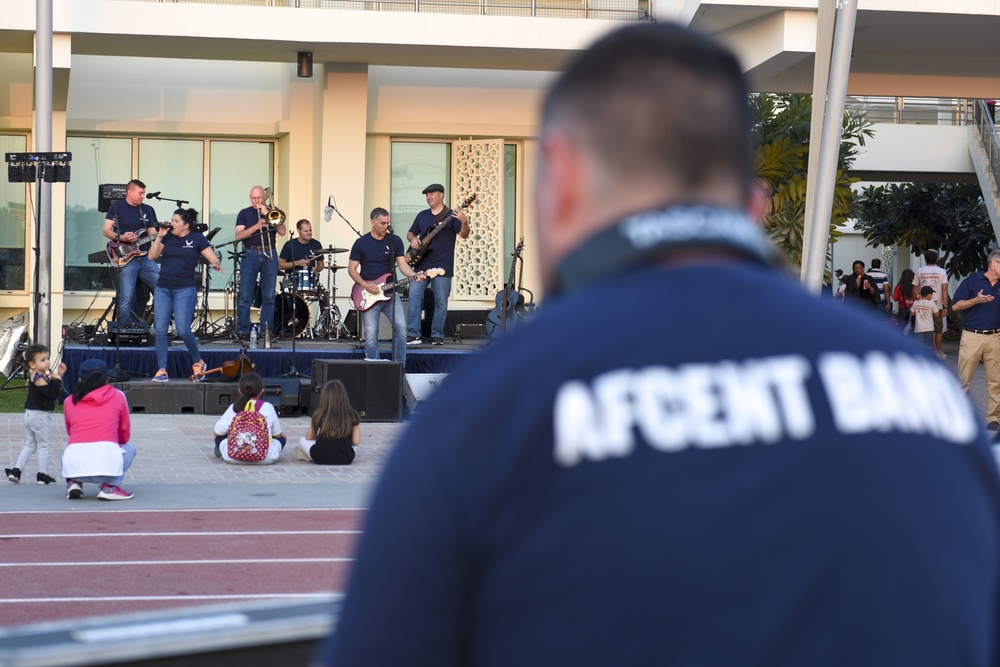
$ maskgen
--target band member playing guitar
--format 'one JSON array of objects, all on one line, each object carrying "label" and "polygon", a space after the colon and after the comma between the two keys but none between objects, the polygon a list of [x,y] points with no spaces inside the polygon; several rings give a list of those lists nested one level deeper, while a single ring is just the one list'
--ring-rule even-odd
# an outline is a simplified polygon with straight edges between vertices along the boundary
[{"label": "band member playing guitar", "polygon": [[[159,267],[142,252],[138,248],[151,242],[157,232],[157,218],[153,207],[143,203],[146,186],[142,181],[133,178],[126,186],[125,200],[114,200],[110,205],[103,229],[103,235],[112,241],[108,247],[113,262],[119,267],[118,322],[129,322],[142,319],[142,312],[134,313],[132,308],[137,280],[141,280],[151,292],[155,289],[159,275]],[[130,257],[123,263],[115,260],[115,251],[121,258]],[[124,246],[135,245],[124,253]]]},{"label": "band member playing guitar", "polygon": [[[421,259],[413,264],[417,271],[435,266],[444,269],[444,275],[429,280],[435,304],[431,327],[432,344],[439,345],[444,343],[444,327],[454,268],[454,253],[456,238],[468,239],[470,232],[468,218],[462,208],[448,209],[444,203],[444,186],[434,183],[422,190],[429,208],[418,213],[407,234],[411,251],[420,252]],[[408,310],[408,344],[417,345],[421,343],[421,315],[426,284],[418,283],[410,287]],[[434,235],[428,246],[423,240],[433,231]],[[435,229],[435,224],[444,223]]]},{"label": "band member playing guitar", "polygon": [[[372,295],[382,295],[385,290],[382,279],[385,273],[394,274],[393,260],[405,277],[414,279],[416,285],[425,278],[406,264],[402,240],[389,232],[389,213],[385,208],[377,207],[370,213],[372,231],[357,239],[353,245],[349,256],[348,273],[355,283]],[[380,301],[360,313],[364,331],[366,360],[379,360],[378,335],[379,314],[384,313],[393,326],[393,357],[395,361],[405,364],[406,344],[406,322],[403,306],[398,294],[393,291],[391,298]]]}]

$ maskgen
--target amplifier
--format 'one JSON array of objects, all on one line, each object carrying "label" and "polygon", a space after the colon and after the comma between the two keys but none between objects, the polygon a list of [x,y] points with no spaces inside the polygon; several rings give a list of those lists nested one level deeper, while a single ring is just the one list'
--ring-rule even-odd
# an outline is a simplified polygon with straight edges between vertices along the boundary
[{"label": "amplifier", "polygon": [[99,184],[98,207],[99,212],[108,212],[112,200],[124,200],[126,195],[127,184]]},{"label": "amplifier", "polygon": [[119,323],[113,320],[107,322],[109,343],[130,346],[148,346],[153,340],[149,326],[146,322],[140,321],[125,323]]}]

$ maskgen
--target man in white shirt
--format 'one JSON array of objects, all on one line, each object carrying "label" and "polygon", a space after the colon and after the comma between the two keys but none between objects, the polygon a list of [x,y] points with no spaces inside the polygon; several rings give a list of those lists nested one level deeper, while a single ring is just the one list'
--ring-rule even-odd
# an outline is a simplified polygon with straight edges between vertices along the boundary
[{"label": "man in white shirt", "polygon": [[947,312],[950,304],[948,293],[948,279],[946,271],[942,268],[937,266],[938,254],[936,250],[927,250],[924,255],[926,266],[922,267],[916,271],[916,277],[918,281],[919,287],[930,286],[934,289],[934,300],[940,309],[942,326],[940,331],[935,330],[934,339],[934,350],[940,360],[945,360],[945,355],[942,349],[943,331],[947,329]]}]

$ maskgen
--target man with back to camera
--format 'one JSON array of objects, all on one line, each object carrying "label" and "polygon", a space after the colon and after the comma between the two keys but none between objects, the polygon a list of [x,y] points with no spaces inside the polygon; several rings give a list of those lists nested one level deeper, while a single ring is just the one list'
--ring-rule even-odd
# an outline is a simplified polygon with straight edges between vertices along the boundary
[{"label": "man with back to camera", "polygon": [[431,325],[431,339],[433,345],[443,345],[448,303],[454,272],[455,243],[457,238],[468,239],[470,232],[467,214],[459,208],[451,209],[444,204],[444,186],[436,183],[426,187],[422,192],[429,207],[419,212],[407,233],[407,238],[412,249],[419,250],[424,243],[423,238],[433,226],[451,214],[427,246],[422,257],[413,267],[419,271],[435,268],[443,268],[444,274],[419,283],[410,283],[407,321],[408,327],[407,345],[421,345],[421,313],[423,309],[424,291],[428,284],[432,291],[435,305]]},{"label": "man with back to camera", "polygon": [[915,273],[920,288],[930,285],[934,290],[934,300],[940,310],[941,318],[941,328],[939,332],[935,327],[934,338],[934,349],[937,356],[941,361],[947,357],[943,351],[943,332],[948,328],[947,317],[950,304],[947,272],[937,264],[939,258],[936,250],[929,250],[924,253],[925,266],[918,268]]},{"label": "man with back to camera", "polygon": [[150,205],[143,203],[146,187],[144,183],[136,178],[127,183],[125,200],[112,200],[103,227],[103,236],[122,245],[135,245],[135,250],[145,253],[130,260],[119,270],[118,322],[130,322],[143,319],[144,312],[134,312],[133,305],[136,291],[137,281],[141,280],[151,291],[155,289],[159,275],[159,266],[145,255],[156,236],[158,223],[155,211]]},{"label": "man with back to camera", "polygon": [[867,273],[871,277],[875,280],[876,286],[879,293],[881,307],[888,313],[891,314],[892,310],[891,287],[888,275],[881,269],[881,258],[873,258],[871,261],[871,267]]},{"label": "man with back to camera", "polygon": [[[996,664],[1000,565],[1000,481],[982,428],[954,377],[930,353],[861,313],[811,296],[779,268],[785,264],[746,211],[759,211],[762,195],[751,187],[747,89],[737,60],[727,49],[674,24],[634,25],[611,33],[572,60],[544,100],[534,192],[539,251],[548,300],[532,321],[496,342],[444,381],[415,417],[394,449],[375,493],[335,633],[317,654],[325,665],[493,666],[610,665],[926,666]],[[614,345],[579,335],[591,322],[594,303],[614,304],[636,330],[668,332],[669,344]],[[676,327],[676,312],[692,313],[696,321],[717,321],[720,306],[729,322],[782,321],[782,330],[734,326]],[[742,296],[721,303],[717,295],[738,284]]]}]

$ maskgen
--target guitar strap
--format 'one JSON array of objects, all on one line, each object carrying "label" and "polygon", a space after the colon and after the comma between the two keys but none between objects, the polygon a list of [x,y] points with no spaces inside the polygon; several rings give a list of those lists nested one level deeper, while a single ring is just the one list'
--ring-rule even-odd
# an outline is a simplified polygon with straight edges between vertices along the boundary
[{"label": "guitar strap", "polygon": [[632,215],[587,239],[564,259],[557,268],[553,293],[577,288],[629,269],[656,262],[667,252],[692,248],[720,248],[737,252],[750,260],[776,269],[788,270],[787,260],[762,232],[761,227],[739,210],[701,205],[677,205]]}]

